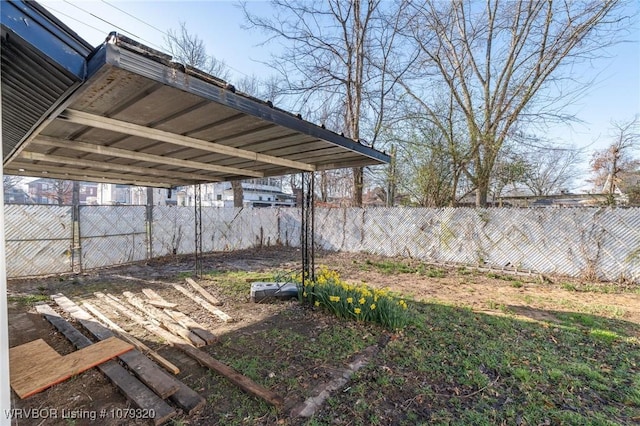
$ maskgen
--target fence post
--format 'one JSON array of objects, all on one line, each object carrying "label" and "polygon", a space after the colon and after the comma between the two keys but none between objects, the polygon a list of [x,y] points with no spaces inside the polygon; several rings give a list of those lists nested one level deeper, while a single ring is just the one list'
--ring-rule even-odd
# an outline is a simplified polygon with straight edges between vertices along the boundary
[{"label": "fence post", "polygon": [[72,272],[77,273],[82,273],[82,264],[81,253],[82,251],[80,233],[80,186],[78,181],[73,181],[72,198],[72,215],[73,229],[72,233],[73,237],[72,258]]},{"label": "fence post", "polygon": [[146,212],[145,221],[146,237],[147,245],[146,249],[147,255],[147,259],[153,259],[152,233],[153,211],[153,203],[154,205],[153,196],[153,187],[147,187],[146,190],[147,199],[146,202]]}]

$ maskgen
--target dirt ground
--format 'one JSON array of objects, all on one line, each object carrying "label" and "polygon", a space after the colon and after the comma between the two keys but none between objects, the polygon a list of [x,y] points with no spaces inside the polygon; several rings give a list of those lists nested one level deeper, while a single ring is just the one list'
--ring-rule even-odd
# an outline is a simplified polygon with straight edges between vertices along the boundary
[{"label": "dirt ground", "polygon": [[[167,300],[179,303],[179,309],[220,336],[225,336],[219,348],[206,348],[215,357],[218,351],[235,351],[238,357],[245,356],[242,345],[233,345],[246,337],[254,336],[261,330],[295,326],[309,333],[316,327],[321,327],[324,320],[320,313],[304,312],[295,301],[256,304],[249,300],[250,279],[236,292],[222,291],[216,278],[198,280],[213,295],[224,301],[223,311],[234,318],[235,322],[223,323],[193,303],[172,287],[172,283],[186,284],[184,278],[193,271],[193,258],[171,257],[148,262],[100,270],[79,275],[8,281],[10,347],[41,338],[63,355],[74,350],[73,346],[34,310],[32,297],[62,293],[77,302],[88,301],[104,309],[93,293],[99,291],[120,296],[124,290],[139,293],[142,288],[152,288]],[[363,254],[333,253],[317,253],[316,266],[324,265],[339,272],[342,278],[352,282],[364,282],[375,287],[387,287],[421,301],[436,301],[491,314],[520,316],[528,320],[555,321],[554,314],[561,311],[586,313],[628,322],[631,334],[640,337],[640,293],[636,291],[612,291],[608,283],[589,283],[590,292],[578,291],[586,283],[561,277],[541,277],[537,275],[510,275],[500,272],[480,271],[469,268],[431,266],[428,274],[415,272],[396,273],[386,270],[378,265],[400,263],[410,266],[419,266],[419,261],[404,259],[389,259]],[[22,401],[12,392],[12,407],[39,413],[40,418],[13,418],[14,425],[81,425],[94,423],[91,416],[97,413],[115,413],[114,409],[131,408],[128,402],[96,368]],[[203,263],[204,272],[274,273],[296,271],[300,268],[300,252],[295,249],[277,247],[207,255]],[[107,314],[116,322],[181,368],[179,378],[210,401],[214,399],[206,370],[180,352],[161,343],[158,339],[127,319],[105,308]],[[182,424],[210,424],[227,410],[232,421],[234,401],[216,402],[215,407],[209,406],[193,418],[183,417]],[[146,419],[121,419],[108,415],[100,420],[103,425],[129,424],[150,424]],[[275,390],[286,394],[287,388],[283,384]],[[290,376],[295,377],[297,371],[289,371]]]}]

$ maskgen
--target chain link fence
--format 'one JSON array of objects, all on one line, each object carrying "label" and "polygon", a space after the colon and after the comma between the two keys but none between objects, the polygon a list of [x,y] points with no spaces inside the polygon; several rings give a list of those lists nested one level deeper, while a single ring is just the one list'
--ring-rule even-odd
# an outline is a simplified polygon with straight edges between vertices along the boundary
[{"label": "chain link fence", "polygon": [[138,261],[147,259],[147,246],[148,240],[146,227],[145,206],[80,206],[79,211],[80,246],[81,250],[81,269],[91,269],[113,265]]},{"label": "chain link fence", "polygon": [[73,232],[72,207],[30,205],[5,205],[5,235],[7,276],[12,277],[64,273],[73,272],[72,250],[73,244]]},{"label": "chain link fence", "polygon": [[[388,256],[404,256],[432,262],[477,266],[612,280],[625,279],[640,283],[640,209],[599,209],[589,208],[561,209],[375,208],[369,209],[346,208],[342,209],[315,209],[316,247],[331,251],[364,252]],[[193,207],[152,206],[152,223],[147,223],[146,206],[81,206],[77,230],[81,256],[73,256],[74,226],[71,207],[8,205],[5,209],[7,252],[7,276],[15,277],[69,272],[137,261],[165,255],[194,253],[195,249],[195,211]],[[261,246],[283,245],[300,246],[301,224],[301,209],[227,209],[202,207],[202,233],[203,251],[229,251]]]}]

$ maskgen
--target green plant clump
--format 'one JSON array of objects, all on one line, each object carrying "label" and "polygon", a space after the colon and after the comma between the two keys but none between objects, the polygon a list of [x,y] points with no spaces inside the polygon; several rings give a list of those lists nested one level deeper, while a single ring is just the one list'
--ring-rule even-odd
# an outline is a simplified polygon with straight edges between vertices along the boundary
[{"label": "green plant clump", "polygon": [[301,301],[310,303],[327,310],[339,317],[347,318],[362,321],[378,323],[392,330],[401,329],[408,323],[409,317],[408,306],[404,298],[385,289],[375,289],[365,284],[354,285],[341,280],[337,272],[321,268],[314,281],[306,280],[303,285],[301,275],[296,276],[296,280],[299,284],[299,296]]}]

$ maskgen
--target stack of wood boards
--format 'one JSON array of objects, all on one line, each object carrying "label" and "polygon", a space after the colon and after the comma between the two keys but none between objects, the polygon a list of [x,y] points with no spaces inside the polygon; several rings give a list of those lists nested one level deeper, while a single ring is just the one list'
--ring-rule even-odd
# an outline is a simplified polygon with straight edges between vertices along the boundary
[{"label": "stack of wood boards", "polygon": [[65,356],[59,354],[43,340],[39,339],[16,347],[10,348],[9,352],[10,362],[10,385],[20,398],[25,398],[63,381],[73,376],[105,362],[132,349],[132,345],[113,336],[105,340],[88,346]]},{"label": "stack of wood boards", "polygon": [[[201,409],[205,402],[202,397],[171,375],[162,370],[152,361],[145,354],[157,361],[167,370],[177,375],[178,368],[129,334],[95,306],[85,302],[82,308],[62,294],[51,296],[55,303],[98,340],[105,340],[116,336],[131,343],[137,348],[119,355],[119,362],[112,361],[99,365],[100,369],[136,407],[156,412],[154,423],[159,424],[166,422],[177,414],[173,404],[189,414]],[[95,293],[104,306],[127,317],[195,360],[203,366],[217,372],[245,391],[276,406],[284,404],[282,398],[226,365],[216,360],[207,353],[195,347],[214,343],[217,339],[214,334],[179,310],[176,302],[164,300],[160,295],[149,289],[144,289],[145,299],[129,292],[124,293],[125,299],[121,300],[111,294]],[[38,305],[37,310],[70,340],[79,350],[93,343],[59,315],[48,305]],[[197,285],[193,286],[207,301],[198,296],[189,298],[209,311],[221,312],[211,303],[218,300],[213,297],[204,296],[205,290]],[[209,309],[198,302],[205,302]]]},{"label": "stack of wood boards", "polygon": [[[113,361],[97,366],[136,407],[155,413],[154,424],[158,425],[167,421],[176,415],[176,411],[165,399],[176,405],[186,413],[191,414],[203,408],[206,402],[204,398],[170,374],[165,372],[138,350],[134,349],[119,356],[122,365]],[[94,336],[101,340],[113,337],[113,332],[95,320],[90,314],[62,295],[57,295],[52,297],[58,305],[75,319]],[[93,343],[57,313],[48,305],[36,305],[36,309],[78,348],[87,347]]]}]

